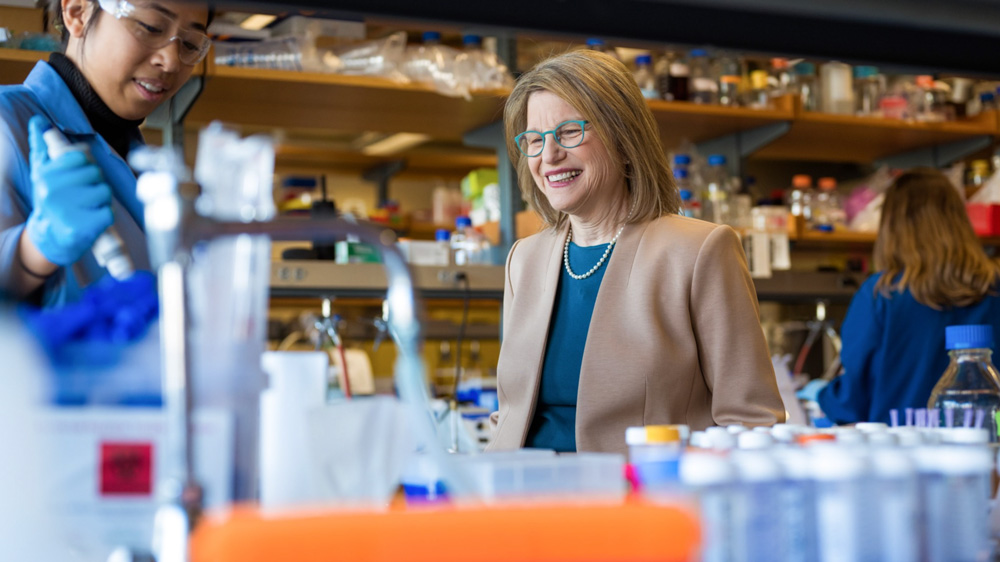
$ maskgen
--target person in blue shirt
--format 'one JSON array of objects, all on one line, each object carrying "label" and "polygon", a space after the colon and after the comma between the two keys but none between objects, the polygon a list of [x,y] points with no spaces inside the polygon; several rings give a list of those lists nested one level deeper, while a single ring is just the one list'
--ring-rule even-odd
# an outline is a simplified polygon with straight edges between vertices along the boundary
[{"label": "person in blue shirt", "polygon": [[997,285],[1000,275],[1000,265],[985,253],[971,226],[961,197],[945,176],[935,169],[917,168],[897,178],[886,193],[874,255],[875,274],[862,285],[853,298],[842,327],[842,374],[823,387],[821,383],[810,383],[813,390],[822,387],[816,399],[826,415],[836,424],[870,421],[889,422],[891,409],[926,408],[932,389],[950,362],[945,347],[945,326],[968,324],[989,324],[1000,331],[1000,296]]},{"label": "person in blue shirt", "polygon": [[[22,85],[0,86],[0,292],[46,307],[77,301],[83,288],[107,274],[90,252],[95,240],[112,225],[122,239],[136,269],[149,269],[141,207],[136,195],[136,177],[125,161],[130,150],[144,142],[138,125],[179,90],[208,52],[211,42],[206,33],[211,14],[206,4],[162,0],[53,0],[51,7],[55,27],[61,31],[64,53],[53,53],[47,62],[38,62]],[[86,151],[71,151],[50,159],[43,133],[53,126],[71,143],[86,145]]]}]

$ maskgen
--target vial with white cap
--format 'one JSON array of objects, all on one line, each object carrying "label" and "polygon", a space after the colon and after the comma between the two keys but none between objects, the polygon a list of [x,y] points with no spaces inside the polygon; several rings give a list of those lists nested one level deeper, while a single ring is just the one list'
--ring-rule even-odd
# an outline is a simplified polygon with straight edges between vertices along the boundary
[{"label": "vial with white cap", "polygon": [[818,543],[820,560],[834,562],[879,561],[880,545],[876,517],[873,512],[873,486],[869,478],[869,467],[863,452],[857,448],[831,444],[817,443],[809,449],[811,456],[811,470],[815,486],[817,524],[820,531]]},{"label": "vial with white cap", "polygon": [[749,562],[764,560],[784,560],[787,541],[781,519],[778,515],[782,506],[780,502],[783,475],[780,465],[769,451],[757,449],[735,450],[731,455],[739,480],[738,492],[734,497],[734,519],[736,523],[733,532],[734,551],[738,560]]},{"label": "vial with white cap", "polygon": [[692,451],[684,454],[680,462],[680,479],[687,486],[694,490],[698,498],[699,512],[703,535],[701,558],[702,562],[731,562],[736,559],[733,550],[733,530],[734,526],[733,497],[735,490],[736,471],[731,462],[723,455],[705,451]]},{"label": "vial with white cap", "polygon": [[775,458],[781,466],[784,475],[784,479],[779,499],[781,507],[779,513],[787,540],[787,561],[792,562],[809,562],[818,560],[818,535],[819,531],[816,520],[815,499],[815,492],[810,470],[810,454],[806,449],[799,447],[787,447],[774,450]]},{"label": "vial with white cap", "polygon": [[721,427],[710,427],[705,430],[706,437],[710,448],[717,450],[729,450],[736,447],[736,437],[725,428]]},{"label": "vial with white cap", "polygon": [[[918,523],[919,493],[916,467],[910,455],[902,449],[891,445],[885,446],[877,445],[878,439],[872,439],[868,442],[872,448],[870,458],[875,481],[876,508],[881,539],[880,561],[889,562],[907,562],[919,559],[920,536]],[[893,435],[884,432],[873,434],[873,437],[882,436],[895,439]]]},{"label": "vial with white cap", "polygon": [[992,456],[988,447],[963,445],[941,445],[917,449],[916,456],[922,490],[921,499],[921,524],[925,540],[924,549],[926,562],[969,561],[984,560],[986,555],[990,551],[988,517],[991,486]]}]

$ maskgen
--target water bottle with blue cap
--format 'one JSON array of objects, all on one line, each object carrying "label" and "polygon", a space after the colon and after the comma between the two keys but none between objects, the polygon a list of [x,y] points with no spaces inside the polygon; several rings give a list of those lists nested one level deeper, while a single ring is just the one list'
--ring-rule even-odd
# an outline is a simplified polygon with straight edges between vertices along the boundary
[{"label": "water bottle with blue cap", "polygon": [[951,358],[949,365],[932,391],[927,408],[937,409],[941,418],[939,427],[972,427],[985,428],[989,431],[991,442],[997,442],[998,415],[1000,411],[1000,373],[992,363],[993,330],[991,325],[961,325],[946,327],[946,348]]}]

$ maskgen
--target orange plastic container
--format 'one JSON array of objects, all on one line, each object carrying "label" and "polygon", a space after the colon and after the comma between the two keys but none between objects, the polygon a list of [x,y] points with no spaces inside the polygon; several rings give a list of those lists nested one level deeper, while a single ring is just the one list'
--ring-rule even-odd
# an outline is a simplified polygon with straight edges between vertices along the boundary
[{"label": "orange plastic container", "polygon": [[386,512],[345,512],[265,518],[253,509],[238,510],[221,521],[203,520],[192,538],[192,561],[197,562],[256,562],[403,561],[464,562],[469,561],[680,562],[696,559],[700,531],[695,514],[682,505],[653,505],[636,501],[614,506],[545,505],[537,506],[464,508],[454,507],[393,508]]}]

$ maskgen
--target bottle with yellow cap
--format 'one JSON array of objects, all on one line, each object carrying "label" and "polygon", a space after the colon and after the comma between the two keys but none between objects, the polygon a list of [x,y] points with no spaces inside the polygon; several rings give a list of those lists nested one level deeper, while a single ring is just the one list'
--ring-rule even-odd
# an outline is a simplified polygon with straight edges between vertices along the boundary
[{"label": "bottle with yellow cap", "polygon": [[747,97],[746,105],[753,109],[768,109],[772,107],[772,100],[768,81],[769,75],[765,69],[754,70],[750,74],[750,90]]},{"label": "bottle with yellow cap", "polygon": [[642,490],[647,491],[654,491],[667,489],[677,484],[679,463],[683,447],[679,427],[668,425],[650,425],[641,427],[631,427],[626,430],[626,442],[629,448],[629,459]]}]

